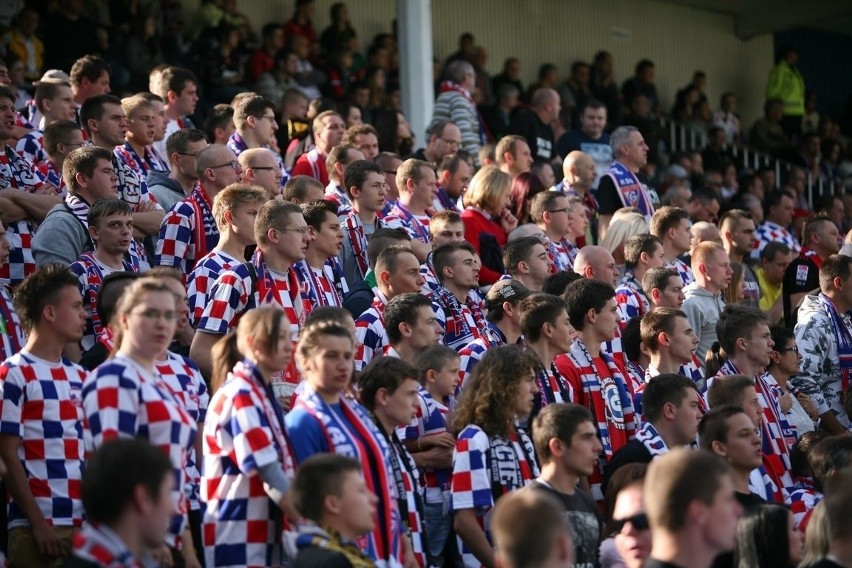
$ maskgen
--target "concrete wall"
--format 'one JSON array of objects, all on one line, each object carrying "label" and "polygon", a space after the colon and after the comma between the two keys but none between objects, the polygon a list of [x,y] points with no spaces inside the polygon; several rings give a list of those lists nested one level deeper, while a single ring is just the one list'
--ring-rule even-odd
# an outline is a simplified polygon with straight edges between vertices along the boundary
[{"label": "concrete wall", "polygon": [[[457,49],[457,37],[466,30],[473,33],[478,44],[486,47],[489,54],[487,69],[493,74],[499,73],[504,59],[512,54],[521,58],[524,83],[528,84],[535,80],[538,67],[543,61],[559,65],[563,77],[567,76],[572,62],[579,59],[590,61],[596,51],[606,49],[614,55],[616,80],[620,83],[632,74],[635,62],[648,57],[656,63],[658,91],[664,108],[670,109],[677,89],[688,83],[695,69],[706,71],[708,78],[707,93],[715,109],[721,92],[730,90],[738,94],[740,110],[747,128],[761,114],[765,81],[772,64],[772,36],[768,34],[744,41],[735,37],[733,17],[707,11],[649,0],[432,0],[435,56],[442,59]],[[390,31],[395,14],[395,0],[347,0],[363,48],[376,33]],[[239,7],[253,19],[258,29],[267,21],[284,21],[291,16],[293,0],[243,0]],[[316,0],[315,24],[319,33],[328,23],[328,9],[333,2]],[[187,17],[198,4],[198,0],[187,0]]]}]

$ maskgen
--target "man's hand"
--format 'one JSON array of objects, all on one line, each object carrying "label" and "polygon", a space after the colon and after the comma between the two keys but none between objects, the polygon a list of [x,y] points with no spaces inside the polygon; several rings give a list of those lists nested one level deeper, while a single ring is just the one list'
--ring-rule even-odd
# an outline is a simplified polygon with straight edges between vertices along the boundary
[{"label": "man's hand", "polygon": [[439,434],[421,437],[419,440],[419,446],[422,450],[426,450],[430,448],[455,448],[455,439],[449,432],[444,432]]},{"label": "man's hand", "polygon": [[784,413],[789,412],[791,408],[793,403],[792,396],[789,392],[786,392],[778,399],[780,408]]},{"label": "man's hand", "polygon": [[152,200],[145,201],[141,201],[137,204],[136,209],[136,213],[143,213],[155,211],[157,210],[157,204]]},{"label": "man's hand", "polygon": [[33,535],[39,550],[43,556],[54,557],[58,557],[65,556],[66,552],[63,548],[63,543],[51,526],[45,522],[37,525],[33,526]]},{"label": "man's hand", "polygon": [[511,212],[507,207],[504,211],[500,218],[500,223],[504,230],[508,233],[515,229],[518,225],[519,221]]}]

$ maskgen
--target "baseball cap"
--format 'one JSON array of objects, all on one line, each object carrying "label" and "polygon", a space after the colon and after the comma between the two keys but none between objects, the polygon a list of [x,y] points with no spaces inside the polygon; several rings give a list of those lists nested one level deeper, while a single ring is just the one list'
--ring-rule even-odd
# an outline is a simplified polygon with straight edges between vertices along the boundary
[{"label": "baseball cap", "polygon": [[518,301],[530,296],[533,292],[518,281],[513,279],[500,280],[491,286],[486,295],[485,302],[486,311],[490,311],[497,308],[507,301]]}]

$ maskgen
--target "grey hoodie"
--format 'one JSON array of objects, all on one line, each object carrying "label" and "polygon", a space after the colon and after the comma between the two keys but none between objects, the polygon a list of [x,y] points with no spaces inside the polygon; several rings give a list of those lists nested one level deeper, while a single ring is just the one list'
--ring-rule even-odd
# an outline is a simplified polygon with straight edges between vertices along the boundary
[{"label": "grey hoodie", "polygon": [[157,203],[167,212],[178,202],[187,197],[181,185],[175,180],[169,177],[169,172],[150,170],[147,176],[147,182],[148,190],[154,197]]},{"label": "grey hoodie", "polygon": [[720,294],[714,295],[694,282],[682,289],[686,298],[681,308],[686,314],[691,326],[699,339],[696,353],[704,370],[704,358],[712,343],[717,341],[716,325],[725,303]]}]

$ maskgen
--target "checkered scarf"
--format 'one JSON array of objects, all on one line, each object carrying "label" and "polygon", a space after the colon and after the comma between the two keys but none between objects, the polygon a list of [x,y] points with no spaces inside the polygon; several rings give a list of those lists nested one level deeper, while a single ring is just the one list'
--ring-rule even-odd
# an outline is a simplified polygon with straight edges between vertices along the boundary
[{"label": "checkered scarf", "polygon": [[433,298],[443,309],[446,317],[446,324],[445,334],[448,338],[457,339],[471,336],[471,341],[479,338],[487,327],[487,323],[481,308],[472,298],[469,292],[465,299],[465,305],[468,309],[475,323],[475,327],[472,329],[464,313],[464,308],[457,298],[445,286],[439,286],[432,292]]},{"label": "checkered scarf", "polygon": [[137,563],[127,546],[112,530],[105,526],[96,526],[86,522],[80,531],[73,533],[73,554],[75,558],[86,561],[105,568],[138,568],[142,565]]}]

